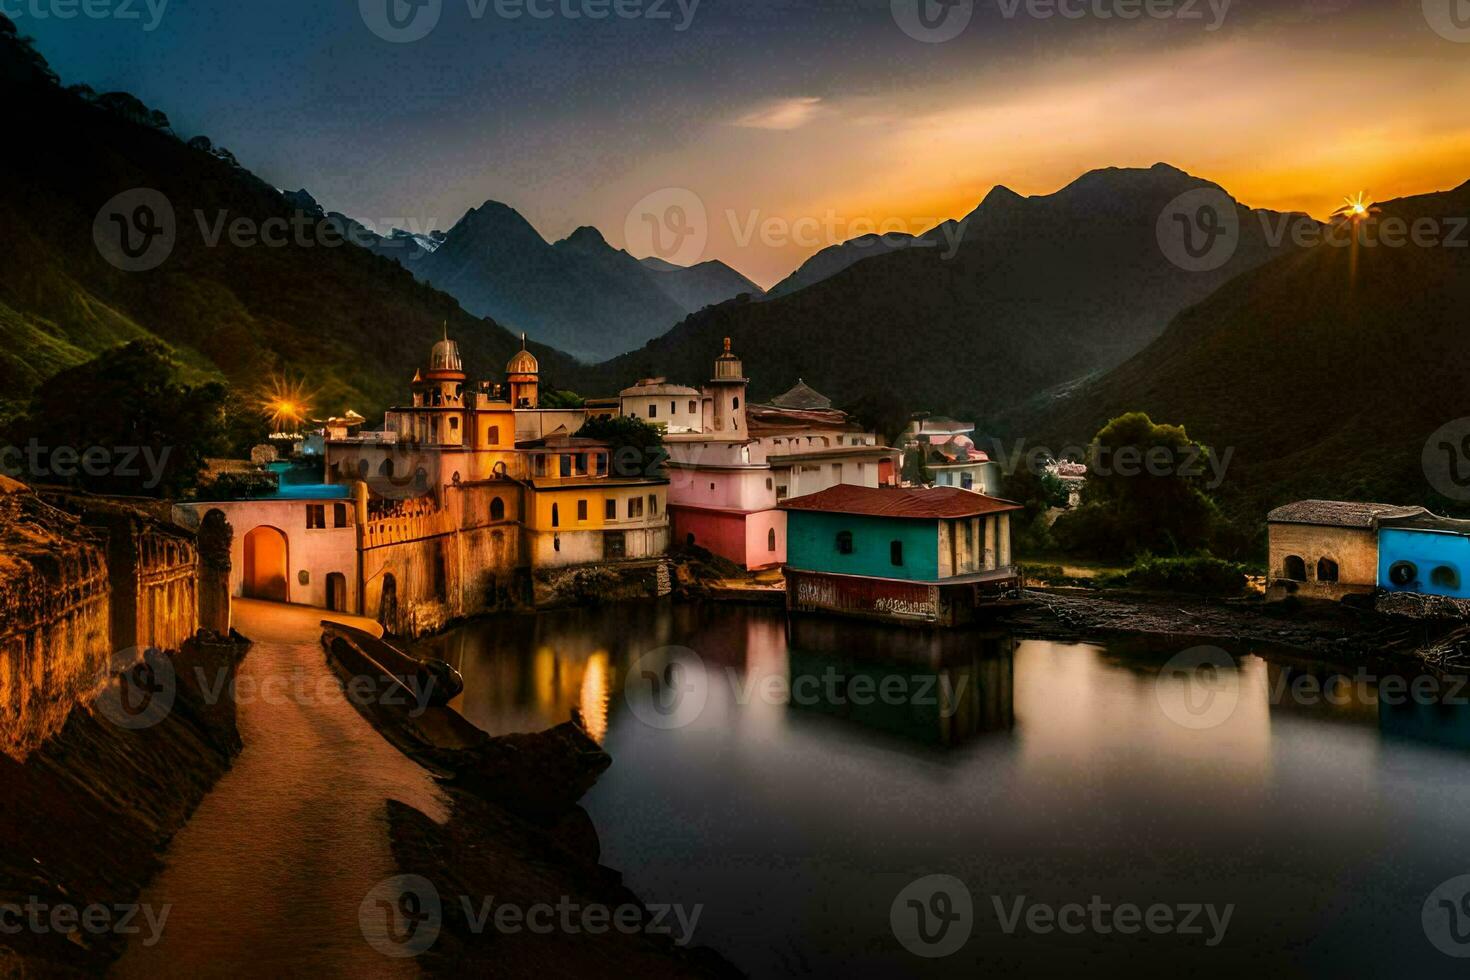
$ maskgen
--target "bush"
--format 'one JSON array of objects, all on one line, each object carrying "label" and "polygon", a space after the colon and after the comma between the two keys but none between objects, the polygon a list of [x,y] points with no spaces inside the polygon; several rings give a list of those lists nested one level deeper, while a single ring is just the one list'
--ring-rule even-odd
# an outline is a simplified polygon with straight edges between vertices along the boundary
[{"label": "bush", "polygon": [[1023,577],[1027,583],[1038,582],[1056,583],[1067,579],[1062,565],[1043,565],[1021,564],[1020,570]]},{"label": "bush", "polygon": [[1177,558],[1143,557],[1127,571],[1108,583],[1140,588],[1181,592],[1204,595],[1237,595],[1244,590],[1246,583],[1246,571],[1243,565],[1208,556]]}]

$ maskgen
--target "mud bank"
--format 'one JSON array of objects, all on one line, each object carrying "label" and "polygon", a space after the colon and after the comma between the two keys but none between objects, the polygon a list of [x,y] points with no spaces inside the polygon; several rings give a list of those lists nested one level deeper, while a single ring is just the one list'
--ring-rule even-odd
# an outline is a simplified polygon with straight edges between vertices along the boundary
[{"label": "mud bank", "polygon": [[1261,602],[1211,599],[1133,592],[1104,594],[1089,590],[1055,589],[1026,589],[1023,596],[1032,604],[1005,612],[995,623],[1020,635],[1053,639],[1082,638],[1104,634],[1145,634],[1194,640],[1266,645],[1339,660],[1356,661],[1378,656],[1417,658],[1464,622],[1451,619],[1390,614],[1341,604],[1294,608]]},{"label": "mud bank", "polygon": [[[71,710],[60,730],[23,759],[0,754],[0,842],[0,907],[46,909],[37,916],[28,911],[19,931],[12,932],[20,917],[13,913],[0,940],[0,976],[100,975],[121,953],[129,940],[149,930],[147,917],[134,909],[142,889],[161,867],[161,854],[241,749],[232,701],[209,704],[195,679],[233,675],[246,643],[187,640],[182,651],[167,657],[174,691],[171,708],[155,723],[133,728],[134,720],[120,717],[113,692],[117,680]],[[91,924],[74,921],[88,908],[98,909]]]}]

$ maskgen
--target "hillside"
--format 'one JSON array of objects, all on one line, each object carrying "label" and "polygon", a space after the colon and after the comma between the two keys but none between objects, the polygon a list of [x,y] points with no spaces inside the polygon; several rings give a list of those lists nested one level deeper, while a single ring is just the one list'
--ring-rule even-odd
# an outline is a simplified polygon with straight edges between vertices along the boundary
[{"label": "hillside", "polygon": [[[1156,420],[1185,424],[1193,437],[1234,454],[1223,494],[1233,509],[1258,517],[1274,505],[1306,497],[1385,500],[1464,512],[1464,503],[1443,498],[1427,478],[1421,460],[1427,438],[1440,427],[1470,413],[1470,363],[1462,356],[1470,304],[1470,185],[1450,191],[1385,202],[1363,231],[1371,246],[1322,243],[1243,275],[1176,318],[1158,340],[1105,376],[1013,417],[1006,428],[1045,440],[1089,437],[1106,419],[1127,410],[1144,410]],[[1401,233],[1426,220],[1445,244],[1414,245]]]},{"label": "hillside", "polygon": [[1172,317],[1233,277],[1291,245],[1270,246],[1260,216],[1237,204],[1242,236],[1230,262],[1212,272],[1188,272],[1167,260],[1160,247],[1155,224],[1170,201],[1186,191],[1217,186],[1162,164],[1146,169],[1092,171],[1054,194],[1027,198],[997,187],[961,225],[938,229],[947,239],[962,239],[956,250],[936,243],[872,256],[804,289],[760,302],[732,301],[697,314],[644,348],[587,371],[580,390],[609,390],[629,379],[653,374],[682,379],[703,379],[723,336],[731,336],[753,382],[752,397],[767,397],[788,388],[800,377],[842,404],[882,395],[897,397],[912,407],[985,420],[1043,389],[1113,367],[1159,335]]},{"label": "hillside", "polygon": [[[404,396],[409,375],[447,323],[474,371],[498,375],[520,341],[491,321],[470,316],[452,298],[418,282],[395,262],[318,235],[309,221],[302,239],[288,231],[279,245],[231,243],[229,234],[214,235],[240,218],[256,229],[272,218],[288,229],[296,212],[284,196],[234,163],[227,152],[187,145],[165,128],[167,121],[116,110],[129,100],[65,91],[5,20],[0,26],[0,72],[9,93],[0,114],[6,132],[45,135],[26,139],[25,151],[7,154],[7,178],[0,186],[0,225],[8,244],[5,273],[0,282],[0,414],[15,411],[41,379],[127,340],[153,336],[171,347],[197,375],[224,376],[248,396],[274,374],[287,373],[317,392],[312,406],[323,413],[354,408],[370,415]],[[147,187],[162,194],[176,221],[175,242],[162,263],[148,271],[126,272],[105,260],[93,238],[98,213],[116,194]],[[537,347],[544,369],[554,377],[572,362],[555,351]],[[136,196],[121,213],[125,222],[138,216]],[[117,232],[103,215],[99,234]]]}]

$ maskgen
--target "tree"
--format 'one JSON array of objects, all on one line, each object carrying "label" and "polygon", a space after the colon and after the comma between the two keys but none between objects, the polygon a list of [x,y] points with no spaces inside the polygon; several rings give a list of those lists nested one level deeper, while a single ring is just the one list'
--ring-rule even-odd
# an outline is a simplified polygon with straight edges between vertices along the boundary
[{"label": "tree", "polygon": [[540,399],[540,407],[554,409],[573,409],[583,407],[585,400],[574,391],[553,389],[542,393]]},{"label": "tree", "polygon": [[589,418],[577,433],[577,437],[592,439],[605,443],[610,447],[611,472],[614,476],[632,477],[656,474],[667,457],[660,429],[643,420],[635,417]]},{"label": "tree", "polygon": [[187,145],[192,149],[207,153],[213,152],[213,144],[209,137],[202,135],[198,135],[188,140]]},{"label": "tree", "polygon": [[71,485],[96,492],[174,498],[197,486],[206,456],[220,453],[225,447],[228,390],[220,383],[187,386],[178,380],[178,367],[163,346],[153,341],[135,341],[54,375],[34,392],[26,415],[13,422],[7,433],[10,465],[19,464],[17,475],[23,481]]},{"label": "tree", "polygon": [[1088,475],[1082,506],[1060,517],[1052,529],[1062,548],[1112,558],[1148,553],[1171,555],[1186,554],[1208,549],[1221,518],[1217,507],[1200,487],[1209,469],[1207,448],[1191,440],[1182,426],[1156,424],[1144,413],[1134,412],[1116,418],[1100,429],[1089,448]]}]

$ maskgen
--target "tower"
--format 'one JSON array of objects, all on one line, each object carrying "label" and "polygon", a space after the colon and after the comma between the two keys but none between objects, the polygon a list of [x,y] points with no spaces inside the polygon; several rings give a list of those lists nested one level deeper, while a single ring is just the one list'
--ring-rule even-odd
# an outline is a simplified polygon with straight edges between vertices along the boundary
[{"label": "tower", "polygon": [[712,397],[713,427],[715,431],[743,437],[746,432],[745,409],[745,397],[749,378],[743,377],[743,366],[741,360],[731,352],[731,338],[725,337],[723,351],[715,361],[714,377],[709,382],[708,389]]},{"label": "tower", "polygon": [[[447,325],[444,337],[431,348],[427,371],[416,372],[411,387],[414,408],[426,409],[463,409],[465,376],[459,351],[455,342],[447,337]],[[413,439],[430,444],[447,444],[456,445],[461,443],[460,420],[454,412],[432,412],[416,413],[417,421],[413,429]]]},{"label": "tower", "polygon": [[539,362],[526,348],[526,335],[522,333],[522,349],[513,356],[506,368],[510,390],[510,402],[515,409],[536,409],[539,405]]}]

